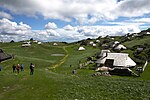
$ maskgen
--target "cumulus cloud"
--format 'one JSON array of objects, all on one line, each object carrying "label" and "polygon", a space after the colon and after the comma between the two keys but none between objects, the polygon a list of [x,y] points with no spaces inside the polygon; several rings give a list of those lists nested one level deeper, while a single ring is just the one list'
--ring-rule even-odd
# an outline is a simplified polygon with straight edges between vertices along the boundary
[{"label": "cumulus cloud", "polygon": [[126,17],[133,17],[144,16],[142,15],[150,13],[150,5],[149,7],[150,1],[148,0],[125,0],[123,1],[122,1],[117,4],[116,5],[109,13],[108,11],[108,15],[112,15],[114,19],[115,19],[121,16]]},{"label": "cumulus cloud", "polygon": [[5,18],[4,18],[0,20],[0,40],[7,41],[14,40],[16,41],[27,40],[31,38],[32,38],[43,41],[49,41],[49,40],[59,36],[59,33],[56,32],[54,28],[54,25],[53,27],[49,27],[49,29],[41,30],[32,30],[30,26],[21,22],[18,24],[15,22],[9,20]]},{"label": "cumulus cloud", "polygon": [[[27,0],[22,0],[24,1],[18,0],[12,0],[14,1],[6,0],[1,0],[0,2],[1,6],[7,9],[16,14],[23,14],[23,15],[36,17],[38,13],[39,14],[40,14],[46,18],[58,19],[66,21],[72,21],[70,20],[75,19],[79,22],[82,23],[86,23],[88,22],[87,18],[88,19],[92,20],[88,23],[92,23],[96,21],[97,21],[96,17],[93,15],[96,14],[102,14],[108,11],[114,7],[117,1],[115,0],[78,0],[71,0],[73,1],[67,0],[43,0],[45,1],[37,0],[31,0],[33,1]],[[91,18],[88,17],[91,16]],[[105,17],[100,17],[103,18]]]},{"label": "cumulus cloud", "polygon": [[116,19],[121,16],[128,17],[135,17],[150,13],[150,5],[149,7],[150,1],[148,0],[119,0],[120,2],[117,0],[75,0],[69,1],[71,0],[43,0],[45,1],[37,0],[31,0],[33,1],[27,0],[22,0],[24,1],[18,0],[12,0],[14,1],[8,0],[1,0],[0,2],[1,6],[7,9],[16,14],[26,14],[26,16],[30,16],[37,17],[37,14],[41,14],[45,19],[50,18],[54,19],[58,19],[66,21],[72,21],[70,20],[75,19],[81,24],[92,24],[99,21],[106,20],[112,20]]},{"label": "cumulus cloud", "polygon": [[74,29],[71,25],[68,25],[64,26],[64,29],[70,31],[70,30],[74,30]]},{"label": "cumulus cloud", "polygon": [[[112,20],[116,19],[121,16],[126,17],[135,17],[150,13],[150,8],[149,3],[150,5],[150,0],[87,0],[43,0],[45,1],[37,0],[12,0],[1,0],[0,3],[2,7],[7,9],[16,14],[21,14],[23,15],[36,17],[38,16],[37,14],[43,15],[45,19],[49,18],[54,19],[58,19],[66,21],[70,21],[73,19],[77,19],[75,20],[82,24],[91,24],[99,21],[106,20]],[[9,15],[3,12],[4,13],[0,15],[4,15],[8,17]]]},{"label": "cumulus cloud", "polygon": [[[127,33],[138,32],[140,31],[139,27],[146,27],[143,25],[149,25],[150,21],[150,18],[142,18],[142,16],[146,14],[150,14],[150,0],[43,0],[45,1],[37,0],[0,0],[0,6],[14,14],[23,15],[33,17],[38,17],[38,15],[42,15],[45,19],[57,19],[69,22],[72,21],[78,24],[79,23],[81,24],[79,26],[75,26],[67,25],[62,28],[58,28],[56,24],[52,22],[47,23],[44,30],[32,30],[30,26],[22,22],[18,23],[10,21],[9,19],[12,19],[12,16],[6,12],[0,11],[0,18],[4,18],[0,20],[0,39],[9,40],[9,39],[13,39],[17,41],[20,40],[30,39],[32,37],[38,40],[45,41],[75,41],[87,38],[94,38],[99,36],[114,35],[123,35]],[[103,22],[108,25],[106,26],[93,26],[92,24],[97,22]],[[116,20],[120,17],[124,17],[128,19],[127,20],[119,21]],[[127,18],[129,17],[130,19]]]},{"label": "cumulus cloud", "polygon": [[126,26],[76,26],[74,27],[70,25],[68,25],[62,28],[51,28],[43,30],[32,30],[30,26],[21,22],[18,24],[9,20],[4,18],[0,20],[0,40],[9,41],[13,39],[13,40],[17,41],[26,40],[32,38],[37,39],[35,40],[46,41],[64,41],[71,42],[80,40],[88,38],[95,38],[99,36],[113,35],[123,35],[127,33],[138,32],[141,30],[136,26],[130,26],[132,25]]},{"label": "cumulus cloud", "polygon": [[51,22],[50,22],[44,26],[46,27],[44,28],[49,29],[56,29],[57,27],[57,25],[55,23]]},{"label": "cumulus cloud", "polygon": [[12,35],[10,34],[24,34],[32,29],[31,28],[29,25],[25,24],[22,22],[21,21],[18,25],[16,22],[13,22],[5,18],[4,18],[0,20],[0,33]]},{"label": "cumulus cloud", "polygon": [[137,18],[135,19],[134,19],[129,20],[133,22],[144,23],[150,23],[150,18]]},{"label": "cumulus cloud", "polygon": [[13,19],[13,17],[9,14],[5,12],[1,11],[0,12],[0,18],[1,18]]},{"label": "cumulus cloud", "polygon": [[134,26],[82,26],[84,27],[79,27],[78,32],[84,34],[86,36],[95,37],[95,38],[99,36],[103,36],[110,35],[114,36],[117,35],[123,35],[127,33],[141,32],[140,31],[140,29],[138,27]]},{"label": "cumulus cloud", "polygon": [[50,30],[46,30],[47,34],[50,36],[60,36],[59,33],[58,34],[55,30],[49,29]]},{"label": "cumulus cloud", "polygon": [[30,35],[25,35],[28,34],[32,34],[32,31],[30,26],[26,24],[25,24],[22,22],[21,21],[18,25],[16,22],[13,22],[5,18],[4,18],[0,20],[0,39],[5,41],[9,41],[13,39],[14,40],[18,41],[28,37]]},{"label": "cumulus cloud", "polygon": [[106,24],[111,25],[124,26],[132,26],[143,27],[144,26],[149,27],[148,24],[150,24],[150,18],[132,18],[130,19],[129,19],[121,21],[114,21],[106,22]]},{"label": "cumulus cloud", "polygon": [[97,38],[99,36],[104,36],[109,35],[113,36],[120,35],[118,36],[125,35],[127,33],[131,33],[140,32],[140,31],[139,27],[133,26],[129,25],[131,26],[76,26],[71,29],[73,30],[67,30],[63,28],[64,29],[59,29],[55,30],[61,35],[58,37],[56,37],[60,39],[60,40],[64,39],[63,40],[71,42],[80,40],[90,38]]}]

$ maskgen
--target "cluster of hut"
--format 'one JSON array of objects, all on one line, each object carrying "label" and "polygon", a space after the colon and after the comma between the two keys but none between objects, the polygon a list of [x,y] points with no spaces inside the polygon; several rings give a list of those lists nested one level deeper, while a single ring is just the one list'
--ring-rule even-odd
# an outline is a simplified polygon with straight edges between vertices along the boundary
[{"label": "cluster of hut", "polygon": [[[95,42],[91,41],[90,40],[89,45],[93,47],[97,47],[97,43],[100,43],[100,40],[96,40]],[[78,51],[82,51],[86,50],[86,48],[82,46],[81,45],[78,49]]]},{"label": "cluster of hut", "polygon": [[[33,42],[29,41],[23,42],[21,46],[24,47],[29,47],[33,44],[31,43],[37,43],[39,45],[43,44],[42,43],[42,42],[36,40],[32,41]],[[58,43],[53,42],[55,43],[51,44],[54,46],[58,46]]]},{"label": "cluster of hut", "polygon": [[[81,62],[80,67],[80,68],[88,66],[89,65],[87,64],[94,63],[96,63],[95,71],[97,71],[97,73],[93,75],[96,76],[103,76],[120,75],[132,75],[139,76],[131,70],[135,67],[136,67],[136,63],[131,59],[127,53],[120,53],[112,52],[108,49],[105,49],[104,45],[105,45],[107,44],[103,44],[102,46],[105,50],[102,50],[100,54],[98,56],[97,60],[92,62],[91,60],[90,63],[89,62],[88,60],[86,63],[82,64]],[[125,50],[128,48],[126,47],[117,41],[114,41],[112,45],[111,46],[111,50]],[[92,41],[88,43],[90,44],[89,45],[93,46],[93,47],[97,45]],[[85,50],[85,48],[81,46],[78,50],[80,51]],[[99,43],[101,42],[96,40],[98,44]]]},{"label": "cluster of hut", "polygon": [[42,42],[35,40],[34,41],[30,42],[32,41],[27,41],[23,42],[21,46],[24,47],[29,47],[33,44],[31,43],[37,43],[39,45],[43,44],[42,43]]},{"label": "cluster of hut", "polygon": [[135,73],[130,69],[133,69],[136,65],[136,63],[131,59],[127,53],[116,53],[112,52],[109,50],[101,50],[101,53],[98,55],[97,60],[93,60],[87,61],[87,62],[83,64],[83,63],[80,64],[80,68],[84,68],[90,64],[95,63],[95,68],[94,68],[96,72],[96,73],[92,75],[94,76],[104,76],[119,75],[123,75],[128,76],[133,75],[137,76],[139,75]]},{"label": "cluster of hut", "polygon": [[[104,43],[98,39],[94,41],[92,41],[92,40],[87,43],[88,45],[94,47],[94,48],[99,47],[99,46],[103,48],[104,49],[110,49],[111,48],[113,50],[117,50],[115,51],[120,50],[125,50],[128,48],[124,46],[124,45],[117,41],[114,41],[114,40],[114,38],[110,38],[115,42],[108,43]],[[78,49],[79,51],[83,51],[86,50],[85,46],[83,46],[81,45]],[[101,44],[102,45],[100,45],[100,44]]]}]

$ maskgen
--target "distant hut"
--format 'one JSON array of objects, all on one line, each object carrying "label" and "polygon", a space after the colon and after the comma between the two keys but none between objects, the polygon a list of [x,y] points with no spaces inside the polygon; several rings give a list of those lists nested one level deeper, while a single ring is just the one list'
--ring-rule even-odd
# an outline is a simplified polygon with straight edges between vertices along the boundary
[{"label": "distant hut", "polygon": [[82,51],[87,50],[83,47],[79,47],[78,50],[78,51]]},{"label": "distant hut", "polygon": [[20,46],[25,47],[30,47],[31,46],[31,42],[22,42],[24,43]]},{"label": "distant hut", "polygon": [[150,32],[145,33],[148,35],[150,35]]},{"label": "distant hut", "polygon": [[36,43],[39,45],[40,45],[43,43],[41,42]]},{"label": "distant hut", "polygon": [[92,41],[91,40],[89,44],[92,45],[95,43]]},{"label": "distant hut", "polygon": [[57,43],[53,43],[53,46],[58,46],[58,44]]},{"label": "distant hut", "polygon": [[11,40],[10,43],[14,43],[14,40]]},{"label": "distant hut", "polygon": [[95,43],[91,46],[96,47],[96,44]]},{"label": "distant hut", "polygon": [[116,46],[115,45],[114,50],[126,50],[127,49],[124,45],[120,44]]},{"label": "distant hut", "polygon": [[139,47],[137,49],[138,52],[142,52],[144,49],[145,48]]},{"label": "distant hut", "polygon": [[115,47],[120,44],[120,42],[116,41],[112,43],[112,47]]},{"label": "distant hut", "polygon": [[121,42],[115,41],[114,44],[119,44]]},{"label": "distant hut", "polygon": [[35,43],[38,43],[38,41],[36,40],[32,41]]},{"label": "distant hut", "polygon": [[5,61],[3,60],[11,59],[13,57],[11,55],[4,53],[2,49],[0,49],[0,62]]},{"label": "distant hut", "polygon": [[100,40],[96,40],[97,43],[100,43]]}]

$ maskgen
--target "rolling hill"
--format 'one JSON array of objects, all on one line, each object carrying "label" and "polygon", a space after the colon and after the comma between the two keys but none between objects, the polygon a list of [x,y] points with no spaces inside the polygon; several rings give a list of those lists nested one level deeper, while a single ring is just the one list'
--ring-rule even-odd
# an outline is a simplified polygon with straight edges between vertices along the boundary
[{"label": "rolling hill", "polygon": [[[150,72],[149,74],[150,68],[150,63],[143,74],[142,72],[141,77],[127,77],[119,76],[103,77],[105,76],[98,77],[94,77],[90,76],[94,73],[94,70],[85,69],[81,69],[77,70],[77,74],[72,74],[72,70],[79,68],[79,61],[88,57],[96,54],[94,53],[100,52],[101,48],[94,48],[91,46],[85,46],[86,50],[84,51],[79,51],[77,50],[80,45],[78,43],[70,44],[65,44],[61,43],[61,44],[57,46],[53,46],[52,43],[44,43],[40,45],[33,43],[31,47],[24,47],[26,48],[21,47],[21,41],[16,43],[0,43],[0,47],[7,53],[15,55],[15,58],[1,63],[2,69],[0,72],[0,100],[42,100],[40,99],[47,100],[107,100],[113,100],[111,99],[118,100],[126,100],[126,99],[130,100],[134,99],[135,100],[140,100],[144,99],[146,100],[150,99],[149,92],[150,94]],[[148,43],[150,37],[145,37],[139,41],[136,39],[129,41],[124,42],[124,45],[131,47],[135,45],[144,43]],[[25,66],[24,71],[18,74],[12,72],[12,64],[19,64],[23,63]],[[35,70],[34,75],[30,75],[29,64],[31,63],[35,64]],[[59,54],[64,54],[64,56],[59,56]],[[56,56],[52,56],[52,54],[57,54]],[[126,52],[131,52],[130,50]]]}]

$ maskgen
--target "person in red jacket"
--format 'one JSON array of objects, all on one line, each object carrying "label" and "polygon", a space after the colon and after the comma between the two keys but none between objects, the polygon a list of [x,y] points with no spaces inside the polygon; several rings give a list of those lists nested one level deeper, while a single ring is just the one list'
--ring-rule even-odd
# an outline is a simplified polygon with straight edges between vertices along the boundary
[{"label": "person in red jacket", "polygon": [[17,73],[19,73],[20,69],[20,64],[18,64],[16,68],[17,69]]}]

